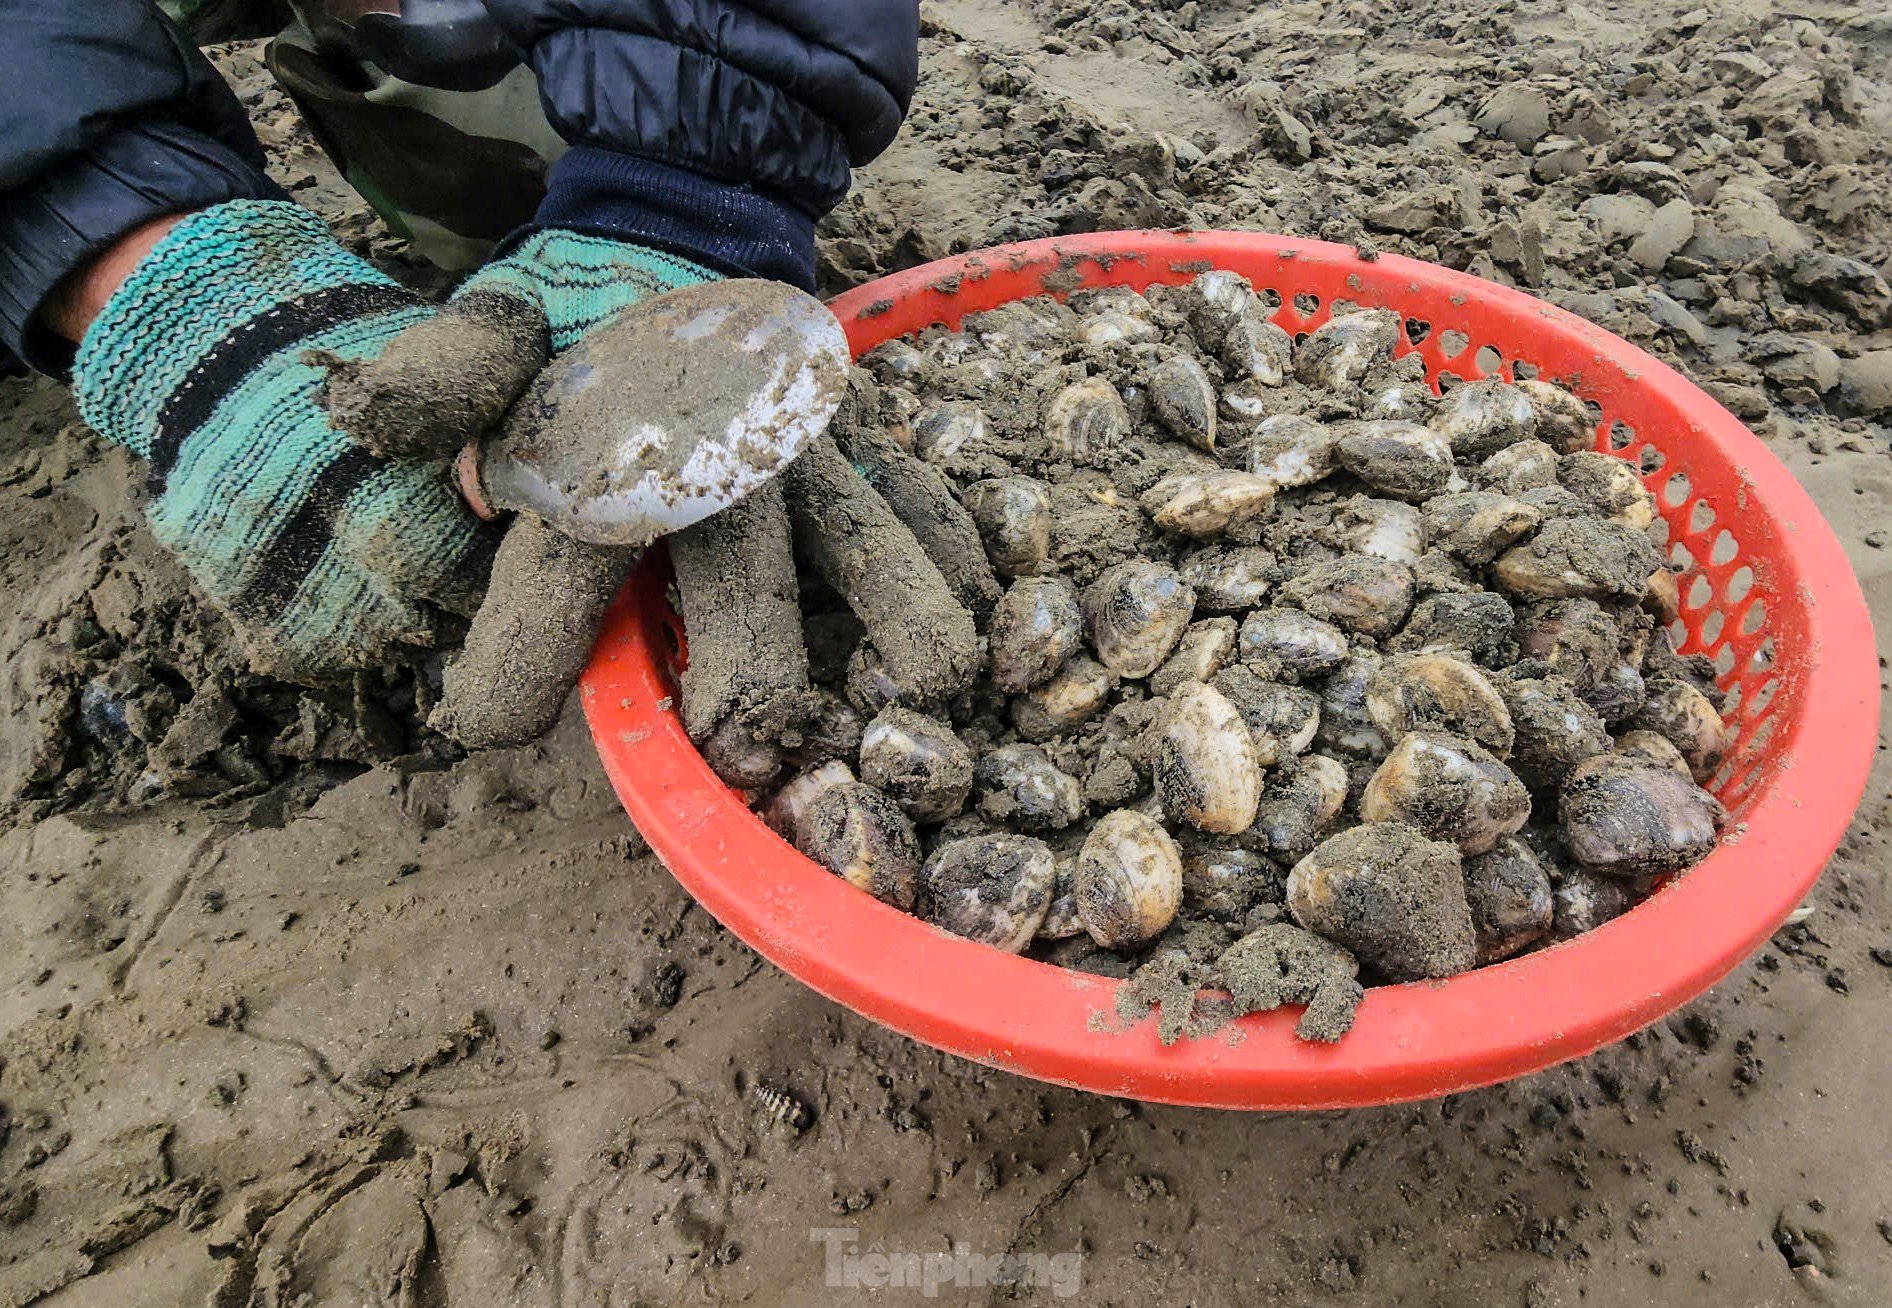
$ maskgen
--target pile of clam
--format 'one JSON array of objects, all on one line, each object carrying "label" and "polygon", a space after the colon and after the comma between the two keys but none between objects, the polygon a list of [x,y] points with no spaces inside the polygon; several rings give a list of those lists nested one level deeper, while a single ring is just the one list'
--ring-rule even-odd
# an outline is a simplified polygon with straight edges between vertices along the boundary
[{"label": "pile of clam", "polygon": [[[1216,950],[1244,963],[1237,1007],[1259,1007],[1357,985],[1453,975],[1595,928],[1712,850],[1727,815],[1704,789],[1726,748],[1712,666],[1676,655],[1667,632],[1679,602],[1653,500],[1631,464],[1593,449],[1597,418],[1576,396],[1546,381],[1473,381],[1433,396],[1417,358],[1393,359],[1404,325],[1388,310],[1346,312],[1295,343],[1244,279],[1219,271],[1143,294],[1116,287],[1018,303],[878,348],[863,359],[836,432],[840,450],[898,511],[920,479],[952,491],[918,538],[980,633],[978,667],[924,693],[891,676],[848,588],[804,576],[799,599],[817,706],[804,727],[775,742],[766,781],[744,778],[767,820],[807,855],[876,897],[992,947],[1122,977],[1187,945],[1206,984],[1217,984]],[[1345,1030],[1352,1003],[1322,1003],[1329,1018],[1302,1033],[1330,1040]],[[953,555],[953,530],[979,554]]]}]

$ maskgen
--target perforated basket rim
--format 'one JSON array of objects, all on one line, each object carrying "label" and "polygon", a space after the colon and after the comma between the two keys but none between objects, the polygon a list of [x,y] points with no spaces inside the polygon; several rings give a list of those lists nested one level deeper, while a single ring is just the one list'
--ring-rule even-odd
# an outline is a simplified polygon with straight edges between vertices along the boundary
[{"label": "perforated basket rim", "polygon": [[1190,1105],[1277,1109],[1338,1108],[1427,1098],[1507,1079],[1579,1056],[1642,1027],[1704,991],[1760,946],[1802,899],[1842,837],[1865,786],[1878,732],[1878,666],[1866,603],[1838,541],[1793,475],[1732,415],[1666,365],[1591,323],[1522,293],[1433,265],[1390,255],[1366,262],[1352,248],[1255,232],[1108,232],[992,248],[905,271],[850,291],[831,303],[857,354],[884,340],[1020,298],[1096,285],[1180,282],[1209,267],[1229,268],[1284,292],[1283,321],[1292,324],[1293,290],[1319,295],[1316,323],[1337,298],[1426,318],[1436,341],[1455,328],[1473,340],[1508,339],[1523,359],[1556,356],[1543,375],[1571,379],[1582,395],[1627,393],[1678,421],[1669,441],[1700,448],[1685,469],[1724,515],[1781,550],[1768,558],[1769,620],[1783,653],[1766,778],[1746,797],[1741,826],[1709,858],[1628,914],[1576,940],[1455,978],[1370,990],[1351,1033],[1333,1046],[1295,1040],[1296,1008],[1246,1017],[1214,1036],[1161,1046],[1153,1019],[1124,1025],[1114,1015],[1118,983],[1019,958],[947,934],[847,886],[773,834],[707,769],[675,714],[674,634],[662,551],[653,551],[614,606],[582,685],[582,699],[606,772],[633,821],[680,883],[716,918],[765,957],[837,1003],[924,1042],[996,1068],[1107,1094]]}]

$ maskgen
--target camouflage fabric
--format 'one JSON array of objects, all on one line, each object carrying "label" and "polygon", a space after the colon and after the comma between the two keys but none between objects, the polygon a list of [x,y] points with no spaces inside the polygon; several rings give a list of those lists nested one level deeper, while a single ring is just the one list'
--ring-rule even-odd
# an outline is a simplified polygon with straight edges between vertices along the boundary
[{"label": "camouflage fabric", "polygon": [[477,0],[161,0],[162,8],[199,43],[272,35],[264,60],[348,182],[423,256],[449,270],[476,267],[505,235],[530,219],[543,193],[546,170],[566,147],[542,114],[535,77],[515,57]]}]

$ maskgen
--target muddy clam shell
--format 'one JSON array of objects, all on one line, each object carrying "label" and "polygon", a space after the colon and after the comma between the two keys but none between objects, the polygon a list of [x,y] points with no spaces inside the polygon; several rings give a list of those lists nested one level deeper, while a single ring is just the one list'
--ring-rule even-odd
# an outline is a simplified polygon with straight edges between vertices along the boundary
[{"label": "muddy clam shell", "polygon": [[1157,938],[1174,920],[1181,903],[1183,877],[1180,851],[1163,827],[1148,815],[1121,808],[1106,815],[1095,824],[1080,849],[1074,872],[1074,894],[1079,920],[1095,941],[1106,949],[1135,949]]},{"label": "muddy clam shell", "polygon": [[962,838],[942,844],[927,860],[920,873],[919,909],[925,920],[948,931],[1010,953],[1020,953],[1037,934],[1052,903],[1056,879],[1056,861],[1050,848],[1035,838],[1009,834],[992,834]]},{"label": "muddy clam shell", "polygon": [[1066,579],[1058,576],[1022,577],[1013,582],[995,606],[989,625],[989,651],[991,678],[996,688],[1009,694],[1025,691],[1050,679],[1083,644],[1084,617],[1075,587]]}]

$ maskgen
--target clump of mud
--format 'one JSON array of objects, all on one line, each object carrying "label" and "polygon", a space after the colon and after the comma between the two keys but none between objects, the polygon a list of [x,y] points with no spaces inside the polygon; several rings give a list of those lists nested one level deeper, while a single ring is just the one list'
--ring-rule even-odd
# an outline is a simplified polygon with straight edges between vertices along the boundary
[{"label": "clump of mud", "polygon": [[[1545,381],[1481,380],[1434,395],[1392,312],[1343,313],[1297,342],[1272,322],[1275,304],[1236,275],[1213,270],[1141,294],[1115,286],[1016,303],[876,348],[856,371],[832,439],[788,475],[784,506],[748,506],[731,519],[782,518],[794,528],[701,533],[682,543],[679,593],[693,637],[685,716],[713,765],[805,853],[850,881],[950,930],[1082,970],[1126,977],[1121,1016],[1157,1010],[1163,1040],[1210,1031],[1236,1013],[1301,1003],[1305,1039],[1339,1039],[1367,983],[1447,976],[1547,945],[1618,913],[1712,848],[1726,814],[1704,790],[1727,746],[1712,669],[1671,651],[1674,588],[1655,502],[1629,464],[1593,452],[1595,420],[1574,395]],[[1599,874],[1624,889],[1608,913],[1556,914],[1560,888]]]},{"label": "clump of mud", "polygon": [[288,781],[319,787],[389,758],[420,752],[455,758],[458,749],[422,725],[439,689],[428,664],[392,666],[319,689],[295,686],[253,673],[231,626],[192,589],[184,572],[150,538],[137,515],[137,466],[127,455],[106,445],[80,426],[63,391],[45,380],[0,381],[0,403],[12,402],[16,416],[0,434],[0,477],[27,490],[7,525],[0,588],[8,612],[0,624],[0,715],[14,725],[0,740],[0,813],[28,818],[73,808],[132,809],[175,797],[223,804],[266,794]]}]

